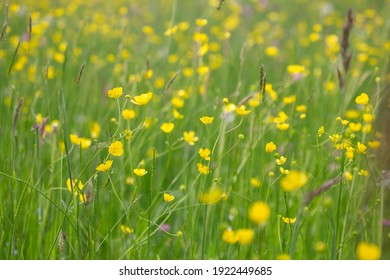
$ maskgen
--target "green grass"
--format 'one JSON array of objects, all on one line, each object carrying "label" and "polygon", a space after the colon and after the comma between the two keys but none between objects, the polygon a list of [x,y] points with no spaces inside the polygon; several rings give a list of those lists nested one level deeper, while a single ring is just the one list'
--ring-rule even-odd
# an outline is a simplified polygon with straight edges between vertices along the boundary
[{"label": "green grass", "polygon": [[[388,228],[382,228],[382,219],[390,219],[385,190],[380,184],[384,160],[377,155],[386,155],[386,131],[381,131],[380,107],[387,102],[389,35],[389,1],[288,1],[224,1],[218,10],[219,1],[103,1],[27,1],[0,2],[0,23],[4,22],[4,35],[0,42],[0,259],[274,259],[286,257],[293,259],[358,259],[358,244],[375,244],[373,249],[362,249],[363,257],[371,257],[379,247],[382,259],[390,259]],[[342,69],[342,29],[350,6],[354,14],[354,24],[347,39],[352,57],[349,69]],[[270,214],[259,225],[250,218],[251,207],[260,200],[270,207]],[[145,106],[134,105],[134,97],[147,92],[154,94]],[[115,157],[109,153],[109,146],[116,141],[123,143],[123,154]],[[123,95],[117,99],[107,98],[108,89],[123,87]],[[98,172],[95,167],[109,159],[114,161],[108,172]],[[367,105],[356,104],[355,100],[363,91],[370,97]],[[160,129],[161,124],[174,122],[173,132],[167,134]],[[285,180],[290,187],[300,180],[305,181],[291,192],[281,188]],[[185,139],[184,132],[194,131],[197,138],[192,145]],[[201,159],[199,148],[210,148],[210,160]],[[84,138],[86,149],[70,138],[71,133]],[[121,116],[124,109],[134,110],[135,117],[127,120]],[[142,178],[132,173],[135,168],[144,168],[147,172]],[[264,146],[272,140],[277,150],[267,153]],[[211,124],[205,125],[199,119],[204,116],[215,117]],[[72,195],[66,184],[68,179],[75,180],[71,187],[79,195]],[[328,137],[339,133],[343,138],[336,144]],[[250,112],[244,116],[235,111],[242,105]],[[229,229],[234,231],[230,245],[225,236]],[[338,68],[345,82],[345,88],[339,86]],[[281,217],[296,218],[295,224],[285,223]],[[171,202],[164,201],[164,192],[174,196]],[[281,155],[288,159],[279,166],[276,161]],[[207,174],[198,171],[198,162],[203,164]],[[196,23],[196,19],[207,19],[207,24]],[[324,135],[318,135],[319,126],[324,126]],[[359,143],[365,144],[367,151],[359,150]],[[293,170],[298,171],[298,178],[292,178]],[[80,202],[80,193],[87,198]]]}]

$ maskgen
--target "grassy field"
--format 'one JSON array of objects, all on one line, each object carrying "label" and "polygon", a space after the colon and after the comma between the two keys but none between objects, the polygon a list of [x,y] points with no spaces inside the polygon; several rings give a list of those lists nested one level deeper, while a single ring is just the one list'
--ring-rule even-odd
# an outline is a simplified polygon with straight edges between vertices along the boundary
[{"label": "grassy field", "polygon": [[190,1],[168,0],[71,1],[26,0],[0,2],[0,135],[0,259],[390,259],[390,230],[384,226],[390,217],[386,180],[382,171],[388,155],[384,116],[389,107],[388,92],[388,61],[390,49],[390,1],[230,0],[210,0]]}]

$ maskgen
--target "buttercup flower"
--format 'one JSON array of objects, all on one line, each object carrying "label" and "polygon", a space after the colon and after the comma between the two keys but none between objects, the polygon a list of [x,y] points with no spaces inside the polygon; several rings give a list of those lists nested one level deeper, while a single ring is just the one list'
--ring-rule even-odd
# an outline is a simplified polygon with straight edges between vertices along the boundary
[{"label": "buttercup flower", "polygon": [[258,201],[257,201],[250,207],[248,211],[249,219],[256,224],[263,224],[267,222],[270,216],[271,212],[271,210],[268,204],[264,202]]},{"label": "buttercup flower", "polygon": [[148,171],[144,170],[146,169],[141,168],[137,168],[133,170],[133,173],[138,176],[141,177],[147,174]]},{"label": "buttercup flower", "polygon": [[368,104],[369,100],[369,98],[367,94],[365,93],[361,93],[355,100],[356,104],[363,105],[364,105]]},{"label": "buttercup flower", "polygon": [[174,128],[174,123],[163,123],[160,127],[160,128],[163,132],[168,134],[171,133]]},{"label": "buttercup flower", "polygon": [[194,143],[197,142],[199,138],[196,136],[194,131],[186,131],[183,133],[184,139],[188,144],[192,146],[196,144]]},{"label": "buttercup flower", "polygon": [[140,106],[145,105],[150,101],[153,96],[153,93],[151,92],[147,92],[134,97],[131,101],[134,104]]},{"label": "buttercup flower", "polygon": [[109,98],[117,99],[118,98],[123,94],[123,90],[122,87],[116,87],[114,88],[110,90],[109,89],[107,94]]},{"label": "buttercup flower", "polygon": [[165,202],[171,202],[173,201],[175,197],[174,196],[167,193],[164,193],[163,197]]},{"label": "buttercup flower", "polygon": [[214,117],[204,116],[200,118],[200,120],[203,124],[207,125],[211,124],[214,119]]},{"label": "buttercup flower", "polygon": [[123,145],[120,141],[116,141],[112,143],[109,147],[109,153],[114,156],[121,156],[123,153]]},{"label": "buttercup flower", "polygon": [[360,260],[377,260],[379,259],[381,254],[380,249],[377,245],[365,242],[360,242],[357,247],[356,251],[357,255],[357,258]]},{"label": "buttercup flower", "polygon": [[99,164],[96,168],[97,171],[104,172],[108,171],[111,167],[113,162],[113,160],[107,160],[105,163],[101,164]]}]

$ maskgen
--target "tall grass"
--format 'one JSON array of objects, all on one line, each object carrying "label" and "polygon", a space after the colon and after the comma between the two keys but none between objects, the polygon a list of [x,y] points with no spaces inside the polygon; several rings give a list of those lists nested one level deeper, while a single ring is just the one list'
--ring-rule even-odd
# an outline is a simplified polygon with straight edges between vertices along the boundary
[{"label": "tall grass", "polygon": [[[389,1],[341,1],[335,2],[296,0],[286,5],[285,1],[177,1],[173,0],[155,1],[30,1],[0,2],[2,29],[0,44],[0,202],[0,259],[326,259],[389,258],[388,233],[382,224],[390,215],[385,205],[386,193],[378,155],[388,139],[378,129],[382,121],[376,119],[379,108],[388,101],[384,91],[389,78],[386,69],[389,49]],[[108,91],[121,86],[123,93],[119,98],[109,98]],[[116,155],[110,149],[118,140],[123,146],[123,153]],[[95,168],[113,159],[112,166],[103,172]],[[160,127],[165,123],[174,123],[174,129],[167,133]],[[152,92],[152,98],[139,105],[146,92]],[[205,116],[214,118],[208,125],[199,120]],[[356,100],[363,93],[367,93],[367,103]],[[210,150],[209,158],[199,153],[200,148]],[[275,151],[266,149],[271,141],[276,145]],[[258,210],[253,210],[257,202],[263,202]]]}]

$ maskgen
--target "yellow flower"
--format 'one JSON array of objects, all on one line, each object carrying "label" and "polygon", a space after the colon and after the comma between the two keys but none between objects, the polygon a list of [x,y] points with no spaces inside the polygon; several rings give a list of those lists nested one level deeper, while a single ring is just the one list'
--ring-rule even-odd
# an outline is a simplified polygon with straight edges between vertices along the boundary
[{"label": "yellow flower", "polygon": [[296,222],[296,218],[281,217],[284,223],[285,222],[287,224],[294,224]]},{"label": "yellow flower", "polygon": [[203,163],[199,163],[197,165],[198,167],[198,171],[203,174],[205,175],[209,174],[210,170],[208,166],[206,165],[201,164]]},{"label": "yellow flower", "polygon": [[271,153],[276,150],[277,147],[276,146],[274,143],[275,142],[270,141],[272,142],[268,142],[265,147],[265,151],[268,153]]},{"label": "yellow flower", "polygon": [[276,159],[276,163],[279,165],[283,165],[286,161],[287,160],[284,156],[280,156],[279,159]]},{"label": "yellow flower", "polygon": [[367,147],[363,144],[359,142],[357,144],[357,151],[362,154],[366,154],[366,151]]},{"label": "yellow flower", "polygon": [[99,137],[101,132],[101,128],[99,124],[100,123],[94,122],[91,125],[90,130],[91,136],[94,140],[95,139]]},{"label": "yellow flower", "polygon": [[222,240],[227,243],[229,244],[233,244],[237,242],[238,240],[238,238],[235,232],[231,229],[227,229],[223,232],[222,236]]},{"label": "yellow flower", "polygon": [[145,105],[150,101],[153,96],[153,93],[151,92],[147,92],[134,97],[131,101],[134,104],[140,106]]},{"label": "yellow flower", "polygon": [[173,115],[175,119],[183,119],[184,117],[184,115],[183,115],[178,111],[175,109],[173,111]]},{"label": "yellow flower", "polygon": [[196,25],[200,26],[198,27],[202,27],[206,25],[207,25],[208,22],[207,19],[203,19],[200,18],[196,19]]},{"label": "yellow flower", "polygon": [[308,177],[306,173],[300,171],[292,170],[285,177],[281,179],[280,184],[284,191],[292,191],[302,187],[308,182]]},{"label": "yellow flower", "polygon": [[360,260],[377,260],[379,259],[381,254],[379,246],[378,246],[375,244],[368,243],[364,242],[360,242],[357,247],[356,254],[357,252],[357,258]]},{"label": "yellow flower", "polygon": [[366,177],[370,174],[369,173],[367,170],[362,169],[357,173],[360,175]]},{"label": "yellow flower", "polygon": [[320,126],[317,132],[318,137],[321,137],[322,135],[325,131],[324,126]]},{"label": "yellow flower", "polygon": [[334,134],[330,136],[329,135],[329,139],[333,142],[336,143],[340,141],[342,137],[342,135],[338,134]]},{"label": "yellow flower", "polygon": [[353,160],[354,156],[354,148],[352,147],[346,147],[345,150],[346,148],[346,152],[345,154],[347,158],[347,159],[352,160]]},{"label": "yellow flower", "polygon": [[289,128],[289,124],[287,123],[277,123],[276,126],[279,130],[284,131],[288,129]]},{"label": "yellow flower", "polygon": [[195,132],[193,131],[185,131],[183,134],[184,139],[188,144],[192,146],[196,144],[194,143],[197,142],[199,137],[195,136]]},{"label": "yellow flower", "polygon": [[376,149],[380,147],[381,143],[379,141],[375,140],[374,141],[370,141],[368,142],[368,146],[372,149]]},{"label": "yellow flower", "polygon": [[355,100],[356,104],[363,105],[364,105],[368,104],[369,100],[369,98],[367,94],[365,93],[361,93]]},{"label": "yellow flower", "polygon": [[133,173],[138,176],[141,177],[147,174],[148,171],[144,170],[146,169],[140,168],[141,169],[137,168],[133,170]]},{"label": "yellow flower", "polygon": [[70,180],[71,179],[67,179],[66,183],[68,190],[72,193],[77,194],[78,192],[84,188],[84,186],[82,182],[80,180],[76,179],[72,180],[72,184]]},{"label": "yellow flower", "polygon": [[109,153],[114,156],[121,156],[123,153],[123,145],[120,141],[116,141],[112,143],[109,147]]},{"label": "yellow flower", "polygon": [[258,188],[261,187],[261,181],[256,178],[254,178],[254,177],[250,179],[250,182],[251,186]]},{"label": "yellow flower", "polygon": [[97,171],[104,172],[108,171],[111,167],[113,162],[113,160],[107,160],[105,163],[101,164],[99,164],[96,168]]},{"label": "yellow flower", "polygon": [[175,197],[174,196],[167,193],[164,193],[163,197],[165,202],[171,202],[173,201]]},{"label": "yellow flower", "polygon": [[252,111],[250,110],[246,110],[245,105],[243,105],[239,106],[236,110],[236,113],[241,116],[243,116],[247,115]]},{"label": "yellow flower", "polygon": [[133,110],[126,109],[122,111],[122,116],[125,120],[129,120],[135,118],[135,111]]},{"label": "yellow flower", "polygon": [[201,194],[200,199],[201,202],[207,204],[211,204],[215,203],[224,198],[226,194],[219,188],[217,187],[212,187],[212,188],[208,190],[208,191]]},{"label": "yellow flower", "polygon": [[252,229],[238,229],[236,232],[237,240],[238,238],[238,243],[241,245],[246,245],[251,243],[253,239],[254,235],[254,230]]},{"label": "yellow flower", "polygon": [[126,140],[130,140],[133,136],[133,132],[130,130],[126,128],[123,132],[123,134],[122,132],[123,136]]},{"label": "yellow flower", "polygon": [[200,118],[200,120],[203,124],[207,125],[211,124],[214,119],[214,117],[204,116]]},{"label": "yellow flower", "polygon": [[291,256],[288,254],[284,254],[286,253],[282,254],[281,254],[276,257],[277,260],[291,260]]},{"label": "yellow flower", "polygon": [[199,152],[200,157],[201,157],[208,161],[210,160],[210,156],[211,152],[210,149],[206,148],[205,149],[201,148],[200,147]]},{"label": "yellow flower", "polygon": [[174,123],[163,123],[160,127],[160,128],[163,132],[168,134],[171,133],[174,128]]},{"label": "yellow flower", "polygon": [[352,122],[350,123],[349,124],[349,128],[352,132],[356,132],[360,131],[362,126],[361,123],[356,123]]},{"label": "yellow flower", "polygon": [[351,181],[353,180],[353,175],[350,171],[346,171],[345,173],[344,171],[344,176],[346,180]]},{"label": "yellow flower", "polygon": [[81,138],[79,137],[75,134],[70,134],[70,140],[73,144],[77,145],[81,145],[82,150],[83,149],[87,149],[92,143],[91,139],[82,137]]},{"label": "yellow flower", "polygon": [[115,88],[108,90],[108,93],[107,94],[109,98],[113,98],[116,99],[120,97],[123,93],[123,91],[122,87],[115,87]]},{"label": "yellow flower", "polygon": [[320,253],[324,251],[326,247],[326,243],[322,241],[319,241],[315,243],[315,251],[318,253]]},{"label": "yellow flower", "polygon": [[267,203],[259,201],[257,201],[250,207],[248,211],[249,219],[256,224],[263,224],[267,222],[270,216],[271,211],[270,207]]},{"label": "yellow flower", "polygon": [[134,230],[129,227],[122,225],[121,224],[120,229],[124,234],[129,234],[133,233]]}]

